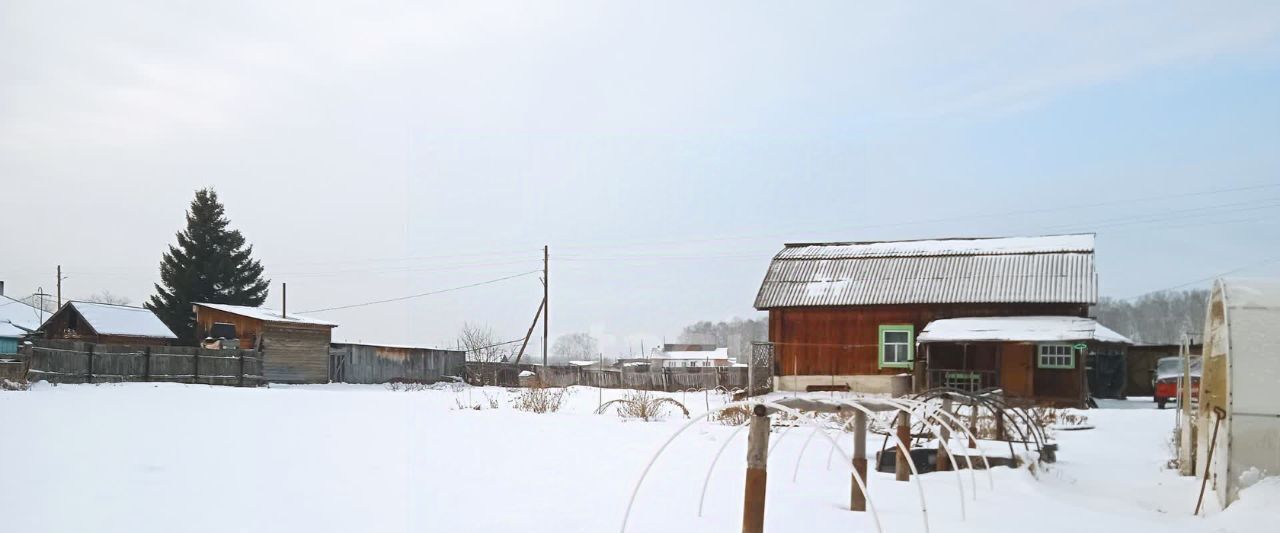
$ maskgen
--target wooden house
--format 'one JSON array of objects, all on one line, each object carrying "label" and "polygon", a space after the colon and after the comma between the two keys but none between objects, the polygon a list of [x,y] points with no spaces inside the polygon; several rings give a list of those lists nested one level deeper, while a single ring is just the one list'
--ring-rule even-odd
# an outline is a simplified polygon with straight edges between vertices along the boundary
[{"label": "wooden house", "polygon": [[848,386],[852,391],[889,392],[891,375],[911,372],[919,389],[927,385],[926,367],[918,358],[916,337],[931,322],[941,319],[971,317],[1057,316],[1085,318],[1097,298],[1097,279],[1094,263],[1094,235],[1086,234],[1048,236],[871,242],[788,244],[773,258],[755,301],[755,308],[769,312],[769,340],[774,344],[774,387],[783,390],[804,390],[815,387]]},{"label": "wooden house", "polygon": [[95,343],[146,346],[167,346],[175,343],[178,337],[149,309],[131,306],[79,301],[67,301],[39,327],[45,338],[57,340],[75,340]]},{"label": "wooden house", "polygon": [[196,302],[193,306],[196,317],[195,333],[198,339],[221,339],[245,349],[259,349],[263,355],[263,376],[268,382],[291,383],[322,383],[330,381],[330,349],[332,329],[338,324],[294,314],[286,314],[267,308]]}]

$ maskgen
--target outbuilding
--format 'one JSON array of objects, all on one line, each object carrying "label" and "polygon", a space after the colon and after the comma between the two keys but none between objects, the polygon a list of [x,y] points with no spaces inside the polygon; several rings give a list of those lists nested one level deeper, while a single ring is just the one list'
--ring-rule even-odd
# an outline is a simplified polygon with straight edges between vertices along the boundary
[{"label": "outbuilding", "polygon": [[1211,293],[1205,326],[1201,386],[1193,424],[1183,424],[1184,435],[1184,443],[1193,435],[1195,444],[1189,456],[1194,457],[1194,472],[1199,477],[1208,471],[1211,488],[1223,508],[1239,498],[1239,491],[1263,476],[1280,472],[1280,403],[1275,399],[1280,376],[1280,280],[1230,280],[1217,280]]},{"label": "outbuilding", "polygon": [[916,386],[923,387],[925,366],[917,364],[916,337],[927,324],[940,319],[970,317],[1056,316],[1085,318],[1097,298],[1097,278],[1094,262],[1094,236],[1090,234],[1023,237],[966,238],[902,241],[787,244],[773,259],[755,300],[755,308],[769,312],[769,336],[774,356],[774,388],[787,391],[839,386],[862,392],[890,392],[893,374],[914,373]]},{"label": "outbuilding", "polygon": [[1086,362],[1103,354],[1123,353],[1130,340],[1089,318],[1061,316],[1018,316],[940,319],[929,323],[918,336],[921,352],[920,362],[925,366],[925,388],[948,387],[972,392],[985,389],[1001,389],[1010,402],[1071,407],[1085,407],[1091,394],[1086,377]]},{"label": "outbuilding", "polygon": [[285,314],[269,308],[210,303],[194,303],[193,307],[196,317],[196,334],[198,339],[213,339],[246,349],[260,350],[263,358],[263,376],[268,382],[291,383],[322,383],[330,381],[330,346],[333,329],[336,323],[294,314]]},{"label": "outbuilding", "polygon": [[167,346],[177,341],[176,335],[149,309],[131,306],[81,301],[67,301],[39,327],[46,339],[83,341],[95,343],[143,346]]}]

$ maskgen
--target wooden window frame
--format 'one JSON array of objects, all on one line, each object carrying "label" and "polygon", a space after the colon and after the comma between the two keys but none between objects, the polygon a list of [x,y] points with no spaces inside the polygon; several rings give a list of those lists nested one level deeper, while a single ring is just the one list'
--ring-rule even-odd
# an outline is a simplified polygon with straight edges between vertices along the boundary
[{"label": "wooden window frame", "polygon": [[[910,324],[888,324],[879,326],[878,335],[878,358],[879,368],[912,368],[914,361],[915,350],[914,341],[914,326]],[[885,332],[905,332],[907,335],[907,357],[906,361],[885,361]]]},{"label": "wooden window frame", "polygon": [[[1076,351],[1073,345],[1064,343],[1043,343],[1036,346],[1036,361],[1038,369],[1047,369],[1070,370],[1075,369],[1076,365]],[[1065,365],[1061,364],[1046,364],[1044,360],[1046,356],[1042,351],[1044,347],[1064,347],[1068,350],[1069,363]],[[1048,354],[1047,357],[1061,357],[1061,354]]]}]

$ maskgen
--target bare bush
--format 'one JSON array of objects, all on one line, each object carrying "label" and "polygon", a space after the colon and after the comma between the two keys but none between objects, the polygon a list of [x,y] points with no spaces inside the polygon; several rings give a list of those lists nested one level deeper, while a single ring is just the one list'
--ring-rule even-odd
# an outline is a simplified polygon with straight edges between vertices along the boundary
[{"label": "bare bush", "polygon": [[712,422],[730,426],[736,426],[744,424],[750,420],[751,412],[749,408],[745,406],[736,407],[725,409],[711,415],[709,418]]},{"label": "bare bush", "polygon": [[539,383],[533,387],[521,389],[512,400],[512,406],[518,410],[536,413],[558,412],[561,407],[565,396],[565,389],[546,387]]},{"label": "bare bush", "polygon": [[657,420],[665,417],[670,407],[678,407],[685,417],[689,417],[689,412],[685,406],[674,399],[656,396],[649,391],[628,391],[622,399],[612,400],[601,405],[597,410],[596,414],[602,414],[610,408],[614,408],[619,416],[625,419],[639,419],[645,421]]},{"label": "bare bush", "polygon": [[26,382],[15,381],[7,379],[0,379],[0,390],[15,391],[24,391],[30,389],[30,383]]}]

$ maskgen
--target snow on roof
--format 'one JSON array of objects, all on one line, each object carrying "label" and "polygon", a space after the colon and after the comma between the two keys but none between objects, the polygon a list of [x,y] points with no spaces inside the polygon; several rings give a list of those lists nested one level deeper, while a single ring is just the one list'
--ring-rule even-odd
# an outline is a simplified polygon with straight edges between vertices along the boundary
[{"label": "snow on roof", "polygon": [[654,359],[687,360],[715,360],[728,359],[727,347],[717,348],[713,351],[702,350],[698,351],[669,351],[659,352],[654,355]]},{"label": "snow on roof", "polygon": [[4,322],[0,322],[0,337],[19,337],[28,333],[28,331],[6,321]]},{"label": "snow on roof", "polygon": [[754,303],[757,309],[795,307],[943,303],[1094,303],[1097,299],[1097,279],[1094,261],[1094,236],[1090,234],[1070,235],[852,243],[789,244],[773,258]]},{"label": "snow on roof", "polygon": [[50,313],[42,313],[39,309],[24,302],[4,296],[0,298],[0,322],[7,323],[31,331],[38,329],[42,321],[42,314],[47,317]]},{"label": "snow on roof", "polygon": [[288,314],[283,316],[276,310],[265,307],[254,307],[225,304],[205,303],[196,302],[193,306],[200,306],[267,322],[282,323],[303,324],[336,327],[336,323],[295,314]]},{"label": "snow on roof", "polygon": [[1038,342],[1094,340],[1104,342],[1132,344],[1130,340],[1114,331],[1099,324],[1094,319],[1066,316],[1020,316],[1016,317],[974,317],[943,319],[930,322],[916,339],[921,343],[940,342]]},{"label": "snow on roof", "polygon": [[95,332],[101,335],[111,335],[177,339],[176,335],[150,310],[146,308],[93,302],[70,301],[65,305],[74,309]]},{"label": "snow on roof", "polygon": [[790,243],[777,257],[781,259],[826,259],[880,257],[912,257],[958,255],[989,255],[1074,252],[1088,253],[1094,251],[1095,234],[1068,234],[1063,235],[979,238],[957,238],[895,241],[823,243]]},{"label": "snow on roof", "polygon": [[572,360],[567,363],[573,366],[585,367],[595,365],[599,362],[596,361]]}]

